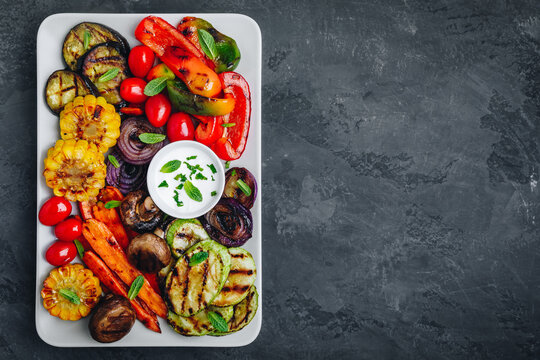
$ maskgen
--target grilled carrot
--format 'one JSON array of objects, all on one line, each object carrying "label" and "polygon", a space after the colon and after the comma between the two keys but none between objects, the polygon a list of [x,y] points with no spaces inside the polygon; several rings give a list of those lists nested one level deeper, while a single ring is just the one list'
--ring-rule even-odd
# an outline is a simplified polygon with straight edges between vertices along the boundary
[{"label": "grilled carrot", "polygon": [[[127,287],[107,266],[93,251],[86,251],[83,257],[83,260],[87,267],[99,278],[100,282],[110,289],[115,294],[128,298],[128,291]],[[137,319],[141,321],[146,327],[155,332],[161,333],[159,323],[154,313],[143,308],[138,299],[137,298],[129,301],[130,302],[137,316]]]},{"label": "grilled carrot", "polygon": [[[130,264],[125,253],[124,253],[111,232],[102,222],[94,219],[90,219],[83,224],[83,234],[90,244],[93,249],[122,281],[129,285],[134,281],[137,276],[142,275],[142,273]],[[167,314],[167,306],[163,300],[153,289],[146,279],[138,295],[157,315],[164,318]]]},{"label": "grilled carrot", "polygon": [[83,201],[78,203],[80,212],[83,220],[87,220],[93,218],[92,211],[92,207],[91,203],[87,201]]},{"label": "grilled carrot", "polygon": [[105,204],[101,201],[92,207],[92,212],[95,219],[98,220],[106,225],[108,229],[112,232],[116,240],[123,250],[125,250],[129,244],[129,239],[125,229],[119,216],[115,208],[109,209],[105,208]]}]

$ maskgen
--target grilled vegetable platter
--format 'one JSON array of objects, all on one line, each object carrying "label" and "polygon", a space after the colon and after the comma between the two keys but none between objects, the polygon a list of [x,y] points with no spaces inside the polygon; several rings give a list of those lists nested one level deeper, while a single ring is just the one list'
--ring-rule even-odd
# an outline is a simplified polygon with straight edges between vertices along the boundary
[{"label": "grilled vegetable platter", "polygon": [[[36,328],[46,342],[59,346],[241,346],[255,340],[261,325],[260,234],[260,96],[252,91],[260,91],[260,35],[246,35],[245,29],[260,31],[252,20],[241,15],[149,15],[57,14],[45,20],[38,35],[38,59],[45,54],[51,57],[46,67],[38,65],[38,90],[42,95],[38,102],[38,236]],[[45,38],[58,40],[52,47],[39,43]]]}]

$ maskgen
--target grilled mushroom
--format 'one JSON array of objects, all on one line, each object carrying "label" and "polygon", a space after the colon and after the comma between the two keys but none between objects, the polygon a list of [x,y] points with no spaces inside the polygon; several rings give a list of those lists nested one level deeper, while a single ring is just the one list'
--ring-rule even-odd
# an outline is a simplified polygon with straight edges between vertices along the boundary
[{"label": "grilled mushroom", "polygon": [[161,221],[163,214],[159,208],[155,204],[149,195],[142,190],[138,190],[130,193],[124,198],[120,206],[120,213],[124,224],[136,232],[152,232]]},{"label": "grilled mushroom", "polygon": [[129,333],[136,319],[136,315],[129,301],[124,297],[117,295],[109,294],[100,302],[93,313],[89,323],[89,328],[92,338],[99,342],[106,343],[114,342],[119,340]]},{"label": "grilled mushroom", "polygon": [[151,233],[146,233],[137,236],[131,241],[127,249],[127,255],[130,262],[138,269],[147,273],[154,273],[160,270],[164,267],[168,265],[171,260],[171,252],[165,240]]}]

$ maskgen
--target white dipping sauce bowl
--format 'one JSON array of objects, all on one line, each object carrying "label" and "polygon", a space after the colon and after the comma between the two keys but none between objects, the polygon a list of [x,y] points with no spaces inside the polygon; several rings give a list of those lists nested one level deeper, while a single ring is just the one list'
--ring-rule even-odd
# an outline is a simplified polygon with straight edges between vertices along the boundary
[{"label": "white dipping sauce bowl", "polygon": [[[182,140],[171,143],[160,149],[152,159],[149,166],[147,174],[147,185],[149,193],[153,201],[162,211],[171,216],[177,218],[186,219],[195,218],[205,214],[215,206],[221,197],[224,189],[225,181],[225,171],[222,162],[210,148],[196,141]],[[191,180],[196,186],[200,185],[203,189],[201,191],[203,198],[202,202],[198,203],[188,197],[184,189],[178,190],[179,195],[179,199],[183,201],[184,206],[178,207],[173,197],[175,188],[180,181],[174,180],[174,176],[184,169],[183,173],[186,174],[184,162],[186,158],[193,155],[197,155],[197,159],[187,161],[192,165],[200,164],[208,178],[208,180]],[[163,165],[172,160],[179,160],[183,162],[179,170],[169,173],[160,172]],[[207,166],[208,158],[217,171],[214,175]],[[211,186],[216,192],[216,196],[210,196],[209,191],[203,187]],[[158,188],[159,184],[165,180],[169,184],[168,188]],[[209,174],[214,176],[215,181],[211,181]]]}]

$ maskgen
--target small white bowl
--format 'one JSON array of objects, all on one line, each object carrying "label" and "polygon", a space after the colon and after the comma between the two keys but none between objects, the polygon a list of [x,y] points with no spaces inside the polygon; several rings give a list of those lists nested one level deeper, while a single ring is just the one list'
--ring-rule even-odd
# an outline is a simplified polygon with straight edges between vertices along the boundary
[{"label": "small white bowl", "polygon": [[[149,193],[155,204],[164,212],[173,217],[185,219],[195,218],[203,215],[215,206],[221,197],[224,189],[225,181],[225,171],[222,162],[211,149],[204,145],[194,141],[183,140],[171,143],[160,149],[152,159],[149,166],[147,174],[147,184]],[[208,183],[201,183],[205,180],[191,180],[195,183],[197,181],[203,188],[203,201],[200,204],[188,198],[184,189],[178,190],[180,200],[184,201],[184,206],[178,207],[173,198],[176,184],[181,182],[174,179],[174,176],[179,173],[179,170],[169,173],[162,173],[160,171],[164,164],[172,160],[179,160],[183,162],[180,168],[181,170],[184,165],[185,158],[194,155],[198,155],[198,160],[188,160],[192,166],[204,159],[209,159],[217,171],[214,175],[207,166],[207,161],[200,165],[205,169],[208,179]],[[216,193],[215,197],[210,195],[204,188],[209,183]],[[165,180],[169,184],[168,188],[158,188],[159,184]],[[209,174],[213,175],[215,181],[211,182]]]}]

